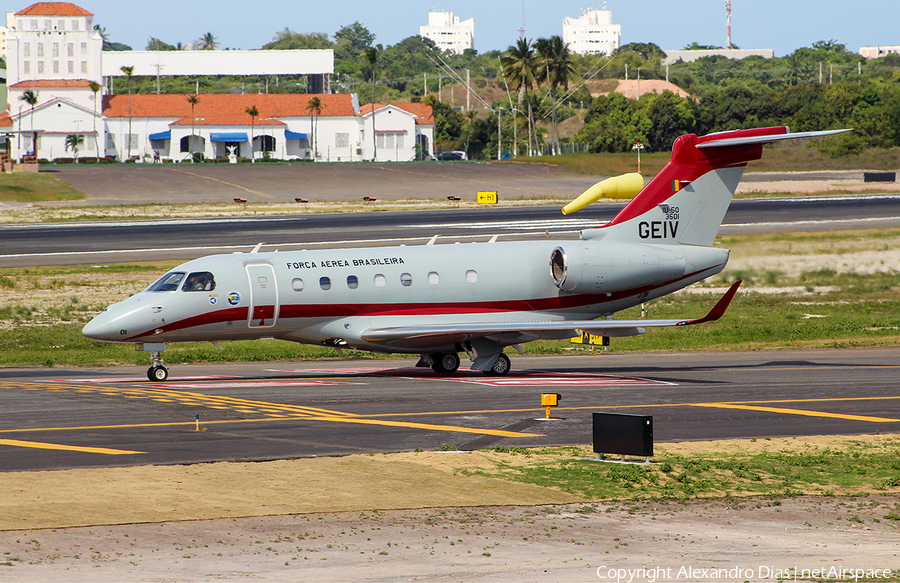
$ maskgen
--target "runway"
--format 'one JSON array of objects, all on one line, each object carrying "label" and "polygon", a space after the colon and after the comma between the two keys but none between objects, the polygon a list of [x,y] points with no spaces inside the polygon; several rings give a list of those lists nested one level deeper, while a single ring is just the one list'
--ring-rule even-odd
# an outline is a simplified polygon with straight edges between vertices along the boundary
[{"label": "runway", "polygon": [[[106,221],[98,223],[64,223],[48,225],[9,225],[0,231],[0,264],[6,267],[106,263],[147,260],[191,259],[211,254],[247,251],[260,242],[266,242],[265,250],[293,250],[307,248],[423,244],[436,234],[442,238],[437,243],[484,241],[496,234],[505,240],[542,236],[547,233],[556,238],[577,238],[578,231],[604,224],[614,217],[622,204],[594,204],[571,217],[564,217],[556,206],[332,214],[300,215],[280,217],[141,221]],[[732,202],[719,233],[730,234],[881,228],[900,226],[900,195],[872,195],[867,197],[849,196],[737,200]]]},{"label": "runway", "polygon": [[[0,422],[0,467],[5,472],[89,467],[283,459],[374,452],[578,444],[590,443],[592,413],[602,411],[653,415],[656,442],[737,438],[892,432],[900,431],[900,348],[728,353],[601,354],[572,356],[512,357],[514,371],[508,377],[489,377],[463,369],[451,377],[438,377],[429,369],[414,369],[414,359],[172,366],[168,382],[147,382],[140,367],[92,369],[9,369],[0,371],[0,387],[5,411]],[[547,391],[562,394],[561,405],[552,412],[556,420],[546,420],[539,396]]]}]

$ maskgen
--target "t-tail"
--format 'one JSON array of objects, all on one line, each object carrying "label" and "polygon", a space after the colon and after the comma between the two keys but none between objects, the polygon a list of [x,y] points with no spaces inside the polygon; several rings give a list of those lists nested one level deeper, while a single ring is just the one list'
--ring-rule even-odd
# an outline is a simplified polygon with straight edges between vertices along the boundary
[{"label": "t-tail", "polygon": [[787,127],[776,127],[722,132],[699,137],[693,134],[683,135],[675,140],[670,161],[645,187],[640,174],[628,174],[601,181],[563,209],[564,214],[575,211],[614,191],[638,193],[607,225],[582,231],[582,239],[637,243],[709,246],[713,243],[747,163],[761,158],[764,144],[783,140],[826,136],[851,130],[790,133]]}]

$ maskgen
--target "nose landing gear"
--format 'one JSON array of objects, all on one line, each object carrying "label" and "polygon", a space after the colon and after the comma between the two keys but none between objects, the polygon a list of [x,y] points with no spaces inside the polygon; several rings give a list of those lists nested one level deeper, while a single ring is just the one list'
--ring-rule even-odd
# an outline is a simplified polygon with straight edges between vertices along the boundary
[{"label": "nose landing gear", "polygon": [[149,380],[158,382],[165,381],[168,377],[168,369],[164,366],[162,358],[159,351],[154,351],[150,353],[152,364],[147,373]]}]

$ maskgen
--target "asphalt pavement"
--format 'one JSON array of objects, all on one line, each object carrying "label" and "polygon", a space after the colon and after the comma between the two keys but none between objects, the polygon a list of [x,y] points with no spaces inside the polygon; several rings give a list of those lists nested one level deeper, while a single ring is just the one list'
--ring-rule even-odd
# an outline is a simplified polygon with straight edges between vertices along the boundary
[{"label": "asphalt pavement", "polygon": [[[656,442],[737,438],[892,432],[900,430],[899,348],[872,349],[722,353],[600,354],[576,356],[512,357],[514,371],[507,377],[491,377],[463,369],[453,376],[439,377],[429,369],[415,369],[415,359],[199,365],[172,365],[167,382],[149,383],[140,367],[91,369],[71,368],[0,370],[4,414],[0,419],[0,467],[4,471],[48,470],[64,468],[259,460],[435,449],[583,444],[592,442],[592,412],[608,412],[652,415]],[[563,397],[547,421],[540,395],[551,391]]]}]

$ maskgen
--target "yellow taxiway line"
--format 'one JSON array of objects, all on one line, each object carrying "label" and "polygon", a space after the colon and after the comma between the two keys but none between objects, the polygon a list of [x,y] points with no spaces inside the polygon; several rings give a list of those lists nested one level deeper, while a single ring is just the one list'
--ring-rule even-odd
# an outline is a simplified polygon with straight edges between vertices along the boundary
[{"label": "yellow taxiway line", "polygon": [[72,451],[113,455],[141,454],[146,452],[93,447],[87,447],[48,443],[16,440],[4,439],[0,439],[0,445],[30,448],[55,450]]},{"label": "yellow taxiway line", "polygon": [[697,407],[701,407],[744,410],[768,412],[793,415],[832,418],[879,423],[898,422],[900,419],[843,414],[807,410],[756,406],[739,404],[719,403],[699,403],[691,405]]}]

